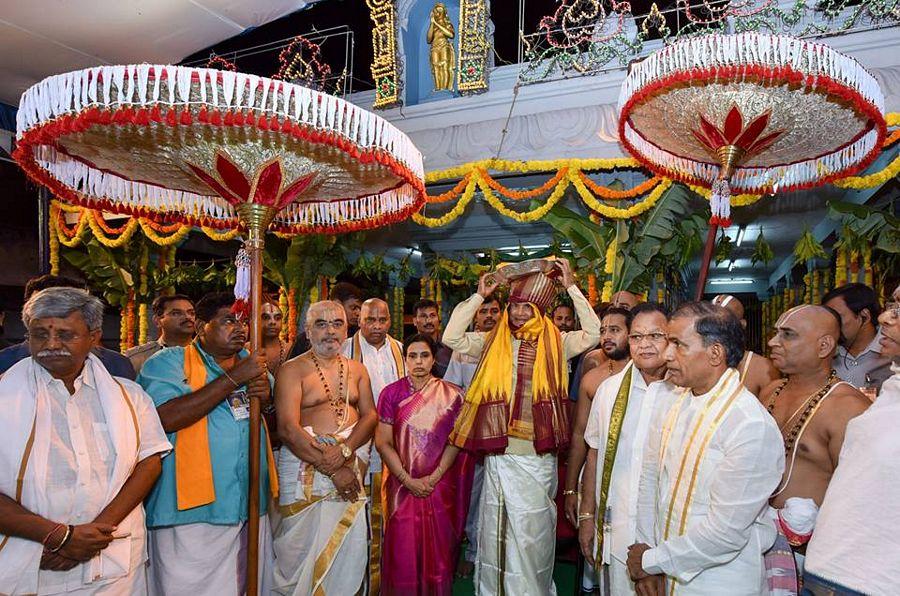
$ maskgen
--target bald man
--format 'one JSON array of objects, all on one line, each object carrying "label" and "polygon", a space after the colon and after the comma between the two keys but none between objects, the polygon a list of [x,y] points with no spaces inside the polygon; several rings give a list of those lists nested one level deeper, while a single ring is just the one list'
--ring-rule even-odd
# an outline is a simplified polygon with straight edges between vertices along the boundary
[{"label": "bald man", "polygon": [[622,290],[613,294],[610,300],[610,306],[620,308],[627,310],[631,310],[641,302],[641,301],[637,295],[631,292]]},{"label": "bald man", "polygon": [[[746,350],[738,368],[742,384],[753,394],[760,398],[762,390],[768,385],[780,377],[779,373],[769,359],[750,350]],[[741,323],[742,327],[746,330],[747,324],[744,306],[739,299],[731,295],[717,295],[713,300],[713,304],[727,308]]]},{"label": "bald man", "polygon": [[769,342],[773,364],[786,378],[769,384],[762,392],[761,399],[778,424],[783,436],[786,460],[783,480],[770,499],[771,511],[779,535],[769,556],[770,587],[775,595],[796,593],[797,578],[802,574],[804,546],[812,535],[818,510],[837,464],[848,422],[865,411],[870,402],[860,391],[838,378],[831,366],[840,336],[840,318],[832,309],[820,306],[804,305],[793,308],[782,315],[776,323],[775,335]]},{"label": "bald man", "polygon": [[[359,316],[359,330],[344,341],[342,350],[343,355],[364,365],[369,375],[372,393],[376,406],[382,389],[405,375],[404,360],[402,356],[402,344],[388,334],[391,324],[390,310],[386,301],[376,298],[371,298],[362,303]],[[377,451],[372,449],[369,469],[374,473],[381,472],[381,461]]]}]

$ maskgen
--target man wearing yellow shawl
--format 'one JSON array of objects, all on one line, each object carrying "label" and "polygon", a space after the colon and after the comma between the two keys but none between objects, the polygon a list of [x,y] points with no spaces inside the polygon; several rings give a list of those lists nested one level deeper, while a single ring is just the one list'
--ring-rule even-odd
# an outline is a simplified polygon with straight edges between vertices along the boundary
[{"label": "man wearing yellow shawl", "polygon": [[[154,401],[162,425],[175,451],[163,461],[163,472],[146,501],[150,562],[150,593],[159,595],[186,594],[193,596],[236,596],[246,592],[246,558],[249,479],[249,399],[261,399],[265,406],[270,400],[270,378],[266,373],[265,356],[249,356],[244,347],[247,340],[247,323],[232,313],[233,294],[215,293],[204,296],[196,305],[198,337],[186,347],[163,348],[145,362],[138,380]],[[260,593],[269,593],[272,574],[272,539],[266,512],[270,483],[277,494],[277,481],[267,435],[263,433],[260,460]]]},{"label": "man wearing yellow shawl", "polygon": [[[556,453],[569,444],[569,429],[566,406],[568,386],[567,361],[598,344],[601,323],[578,287],[566,260],[554,261],[539,259],[508,266],[482,277],[477,293],[455,307],[443,337],[443,343],[461,353],[481,357],[450,441],[460,448],[486,456],[478,533],[479,548],[475,566],[476,593],[482,594],[556,594],[552,578],[555,544],[556,510],[554,501],[557,485]],[[503,281],[509,283],[509,305],[491,332],[465,332],[481,305]],[[557,280],[570,296],[583,329],[561,334],[546,315],[547,308],[555,301]]]}]

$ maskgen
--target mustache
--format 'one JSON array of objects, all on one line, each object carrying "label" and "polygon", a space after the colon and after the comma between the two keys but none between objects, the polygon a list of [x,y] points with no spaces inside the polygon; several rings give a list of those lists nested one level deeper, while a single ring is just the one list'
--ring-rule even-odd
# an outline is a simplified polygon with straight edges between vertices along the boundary
[{"label": "mustache", "polygon": [[72,356],[71,352],[66,349],[58,349],[54,350],[42,350],[35,356],[39,358],[56,357],[70,357]]}]

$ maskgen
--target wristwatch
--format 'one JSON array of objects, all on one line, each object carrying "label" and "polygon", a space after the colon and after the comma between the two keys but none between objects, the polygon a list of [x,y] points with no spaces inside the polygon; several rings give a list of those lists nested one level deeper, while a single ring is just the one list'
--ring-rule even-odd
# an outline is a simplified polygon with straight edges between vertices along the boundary
[{"label": "wristwatch", "polygon": [[341,454],[345,460],[349,460],[353,454],[353,450],[345,443],[341,443]]}]

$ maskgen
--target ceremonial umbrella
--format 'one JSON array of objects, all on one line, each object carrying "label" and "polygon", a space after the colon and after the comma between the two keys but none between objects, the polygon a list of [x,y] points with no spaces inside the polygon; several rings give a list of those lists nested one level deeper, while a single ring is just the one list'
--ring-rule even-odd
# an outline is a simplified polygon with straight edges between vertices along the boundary
[{"label": "ceremonial umbrella", "polygon": [[[244,263],[249,262],[249,277],[236,286],[236,294],[249,302],[251,352],[260,349],[261,254],[267,228],[284,234],[335,233],[371,228],[402,220],[422,206],[425,198],[422,157],[407,136],[383,119],[342,99],[289,83],[241,73],[179,66],[142,64],[125,66],[103,66],[49,77],[24,92],[17,115],[17,145],[13,156],[31,179],[47,187],[58,199],[92,209],[222,229],[239,227],[246,233]],[[259,505],[260,406],[252,399],[250,414],[250,459],[248,592],[256,593]]]},{"label": "ceremonial umbrella", "polygon": [[696,298],[703,293],[717,227],[730,225],[730,200],[732,191],[757,194],[806,189],[848,176],[868,166],[879,154],[886,132],[882,93],[876,79],[855,60],[823,44],[784,36],[749,33],[730,35],[710,35],[678,41],[634,64],[626,77],[620,93],[619,137],[625,149],[652,172],[687,183],[711,189],[711,222]]}]

